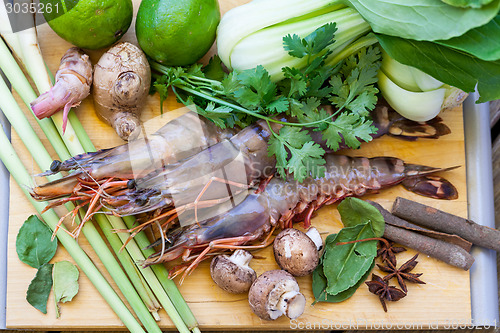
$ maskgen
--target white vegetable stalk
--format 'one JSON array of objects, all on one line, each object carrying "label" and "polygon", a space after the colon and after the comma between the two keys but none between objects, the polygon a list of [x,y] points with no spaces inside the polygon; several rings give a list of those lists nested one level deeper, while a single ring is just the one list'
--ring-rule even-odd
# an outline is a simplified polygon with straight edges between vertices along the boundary
[{"label": "white vegetable stalk", "polygon": [[[226,66],[231,69],[242,70],[254,68],[261,65],[268,71],[273,81],[277,81],[283,78],[282,67],[290,67],[301,68],[307,65],[307,58],[302,59],[291,57],[283,47],[283,37],[295,34],[303,38],[327,23],[335,22],[338,30],[335,34],[335,42],[327,48],[333,52],[325,62],[330,63],[333,58],[337,62],[357,51],[360,47],[350,48],[351,43],[365,35],[371,30],[369,25],[358,12],[335,1],[319,1],[307,0],[297,1],[275,0],[255,0],[247,4],[234,8],[224,15],[218,28],[218,54]],[[372,38],[369,45],[375,43],[376,39]],[[351,52],[341,52],[347,50]]]},{"label": "white vegetable stalk", "polygon": [[467,94],[459,89],[445,84],[437,80],[425,73],[415,68],[400,63],[390,57],[387,53],[383,52],[383,58],[378,77],[378,86],[383,96],[391,106],[401,115],[411,120],[420,122],[427,121],[435,117],[443,110],[456,107],[466,98]]},{"label": "white vegetable stalk", "polygon": [[224,15],[219,24],[217,34],[218,54],[221,59],[227,66],[231,68],[231,61],[230,59],[233,48],[244,38],[261,29],[292,19],[317,11],[333,6],[332,8],[341,8],[345,6],[333,0],[255,0],[243,5],[233,8]]}]

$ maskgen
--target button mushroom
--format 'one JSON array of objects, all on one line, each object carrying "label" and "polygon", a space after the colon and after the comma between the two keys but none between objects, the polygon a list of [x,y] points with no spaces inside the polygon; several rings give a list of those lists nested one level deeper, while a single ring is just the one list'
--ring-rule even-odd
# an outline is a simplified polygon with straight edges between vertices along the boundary
[{"label": "button mushroom", "polygon": [[302,231],[293,228],[289,228],[280,232],[275,238],[273,246],[275,259],[278,265],[284,270],[295,276],[304,276],[313,272],[319,262],[319,256],[318,247],[312,239]]},{"label": "button mushroom", "polygon": [[257,278],[250,288],[249,293],[249,303],[253,312],[262,319],[267,320],[274,320],[284,315],[291,319],[296,319],[304,312],[306,301],[305,297],[300,293],[298,283],[292,275],[282,270],[272,270],[264,273]]},{"label": "button mushroom", "polygon": [[253,256],[248,251],[242,250],[236,250],[231,256],[225,255],[219,255],[213,258],[210,267],[211,276],[215,283],[222,289],[228,292],[237,294],[247,292],[257,276],[254,270],[249,267],[249,263]]}]

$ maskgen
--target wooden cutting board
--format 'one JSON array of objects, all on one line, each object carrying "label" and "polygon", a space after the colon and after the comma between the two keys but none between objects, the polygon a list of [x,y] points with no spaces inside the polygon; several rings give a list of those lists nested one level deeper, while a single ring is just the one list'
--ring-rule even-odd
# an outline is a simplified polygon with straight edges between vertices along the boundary
[{"label": "wooden cutting board", "polygon": [[[281,330],[286,329],[410,329],[448,327],[453,324],[470,322],[471,314],[469,273],[422,255],[415,271],[423,273],[422,279],[428,284],[422,285],[410,284],[408,296],[400,301],[389,304],[387,314],[383,311],[378,298],[368,292],[366,285],[362,285],[351,299],[338,304],[322,303],[312,306],[311,276],[297,278],[308,303],[305,312],[299,319],[291,321],[284,317],[272,322],[262,321],[250,311],[246,295],[231,295],[219,289],[212,281],[209,274],[209,263],[205,262],[179,287],[203,329]],[[36,271],[18,260],[15,248],[15,240],[19,229],[25,219],[35,212],[13,180],[11,190],[8,252],[7,311],[7,327],[12,328],[61,330],[66,329],[107,330],[124,329],[124,327],[85,276],[80,276],[80,292],[70,303],[61,305],[61,318],[56,320],[52,294],[49,300],[48,314],[44,315],[30,306],[24,298],[27,288]],[[456,201],[442,201],[421,197],[409,192],[398,186],[367,197],[389,208],[397,195],[410,198],[465,217],[467,212],[463,122],[461,108],[442,113],[442,117],[453,133],[437,140],[422,140],[415,142],[408,142],[389,137],[384,137],[363,145],[361,149],[344,153],[359,156],[389,155],[401,158],[409,162],[442,167],[458,165],[462,166],[444,175],[458,188],[460,196]],[[110,128],[94,115],[92,98],[88,97],[77,110],[77,114],[97,148],[107,148],[123,143]],[[39,38],[43,53],[51,71],[55,73],[62,55],[70,45],[52,32],[48,25],[39,26]],[[335,206],[321,208],[311,222],[325,235],[338,231],[342,226]],[[264,259],[252,260],[251,265],[258,274],[277,268],[270,248],[258,252]],[[29,171],[35,174],[39,171],[17,136],[13,133],[12,142]],[[159,97],[155,95],[149,97],[143,116],[143,121],[159,115]],[[220,0],[221,12],[249,1],[245,0]],[[160,326],[168,330],[174,327],[162,309]],[[71,260],[66,251],[60,246],[53,261],[64,259]],[[81,235],[78,241],[92,258],[97,258]],[[173,111],[181,106],[172,99],[166,101],[166,110]],[[133,25],[123,39],[136,43]],[[413,250],[400,254],[400,263],[414,255]],[[93,63],[97,62],[103,51],[94,51],[90,53]],[[41,137],[46,141],[39,129],[35,126]],[[135,11],[140,1],[135,0]],[[96,264],[103,271],[97,259]]]}]

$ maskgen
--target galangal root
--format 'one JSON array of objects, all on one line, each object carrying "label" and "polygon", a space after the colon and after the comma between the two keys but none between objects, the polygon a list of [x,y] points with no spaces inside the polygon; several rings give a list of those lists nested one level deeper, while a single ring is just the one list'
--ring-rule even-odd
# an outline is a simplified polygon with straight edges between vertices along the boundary
[{"label": "galangal root", "polygon": [[64,110],[63,119],[63,131],[65,130],[67,122],[67,116],[71,107],[78,106],[82,100],[86,98],[90,93],[90,89],[92,82],[92,65],[88,55],[80,49],[76,47],[71,47],[63,56],[58,70],[55,77],[55,85],[48,91],[43,93],[35,100],[31,103],[31,107],[35,115],[40,119],[52,116],[55,113],[62,109]]},{"label": "galangal root", "polygon": [[135,137],[139,134],[140,126],[140,113],[150,90],[151,73],[149,64],[145,55],[137,46],[127,42],[123,42],[115,45],[105,53],[103,55],[95,66],[93,95],[95,108],[97,115],[107,123],[111,125],[122,139],[126,141]]}]

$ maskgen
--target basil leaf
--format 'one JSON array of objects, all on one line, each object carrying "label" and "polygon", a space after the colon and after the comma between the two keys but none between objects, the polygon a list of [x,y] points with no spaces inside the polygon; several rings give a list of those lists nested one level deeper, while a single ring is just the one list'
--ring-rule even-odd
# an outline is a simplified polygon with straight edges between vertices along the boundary
[{"label": "basil leaf", "polygon": [[324,274],[323,269],[323,265],[319,264],[312,274],[312,289],[315,300],[313,303],[313,305],[319,302],[325,302],[336,303],[341,302],[351,297],[359,287],[370,275],[372,270],[375,265],[375,261],[372,261],[370,268],[366,271],[365,275],[353,286],[335,295],[331,295],[326,292],[327,280]]},{"label": "basil leaf", "polygon": [[31,282],[28,288],[26,296],[26,300],[34,307],[40,311],[45,314],[47,313],[47,303],[50,292],[53,284],[52,275],[53,264],[43,264],[38,270],[34,278]]},{"label": "basil leaf", "polygon": [[338,206],[338,210],[341,216],[342,222],[344,226],[349,227],[364,223],[371,223],[372,230],[374,231],[375,237],[383,237],[385,226],[385,221],[379,210],[374,207],[370,204],[358,198],[350,197],[343,200]]},{"label": "basil leaf", "polygon": [[376,1],[344,0],[346,4],[353,6],[371,26],[374,32],[411,39],[431,41],[441,39],[447,39],[462,35],[472,29],[486,24],[496,16],[500,8],[500,0],[495,0],[480,8],[463,8],[451,6],[439,0],[392,0]]},{"label": "basil leaf", "polygon": [[357,284],[357,283],[371,267],[376,255],[377,241],[366,241],[357,243],[342,245],[335,245],[340,242],[346,242],[368,238],[372,238],[375,236],[370,223],[365,223],[341,229],[335,238],[325,244],[325,250],[323,260],[324,274],[327,278],[328,285],[325,291],[331,295],[336,295]]},{"label": "basil leaf", "polygon": [[24,222],[19,231],[16,240],[16,251],[20,260],[34,268],[38,268],[44,264],[48,263],[53,257],[57,249],[57,239],[51,240],[52,236],[52,232],[49,227],[44,224],[37,216],[32,215]]},{"label": "basil leaf", "polygon": [[461,89],[467,92],[474,92],[477,83],[477,87],[480,97],[477,102],[480,103],[493,100],[500,99],[500,64],[500,60],[487,62],[462,52],[454,50],[436,43],[410,40],[384,35],[377,35],[378,40],[386,52],[392,57],[403,64],[415,67],[430,75],[438,80]]},{"label": "basil leaf", "polygon": [[68,261],[61,261],[54,264],[53,272],[54,294],[56,306],[56,317],[59,318],[60,314],[58,304],[59,302],[63,303],[71,301],[78,292],[79,288],[78,280],[79,276],[79,272],[77,267]]},{"label": "basil leaf", "polygon": [[448,40],[437,40],[436,43],[466,52],[483,60],[488,61],[500,60],[500,13],[491,21],[485,25],[471,30],[461,36],[455,37]]}]

